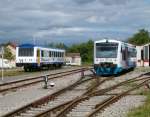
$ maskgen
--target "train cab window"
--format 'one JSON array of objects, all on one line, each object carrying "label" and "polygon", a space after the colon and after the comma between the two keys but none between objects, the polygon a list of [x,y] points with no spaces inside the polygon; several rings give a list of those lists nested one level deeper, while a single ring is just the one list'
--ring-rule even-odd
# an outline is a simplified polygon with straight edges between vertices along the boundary
[{"label": "train cab window", "polygon": [[96,58],[117,58],[118,50],[118,43],[114,43],[108,42],[110,43],[106,42],[108,43],[103,42],[105,43],[96,43]]},{"label": "train cab window", "polygon": [[34,54],[34,48],[19,48],[19,52],[18,55],[21,56],[33,56]]}]

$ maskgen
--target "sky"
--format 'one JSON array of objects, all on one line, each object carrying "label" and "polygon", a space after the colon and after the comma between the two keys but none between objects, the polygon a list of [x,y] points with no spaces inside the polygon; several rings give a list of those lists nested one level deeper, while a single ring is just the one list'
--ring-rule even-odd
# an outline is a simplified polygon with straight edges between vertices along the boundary
[{"label": "sky", "polygon": [[47,44],[52,42],[57,43],[62,42],[66,44],[70,44],[84,42],[90,39],[97,40],[104,39],[102,38],[107,38],[119,40],[124,40],[130,37],[139,30],[143,28],[150,31],[150,0],[0,0],[0,43],[3,43],[9,41],[17,43],[28,43],[43,44]]}]

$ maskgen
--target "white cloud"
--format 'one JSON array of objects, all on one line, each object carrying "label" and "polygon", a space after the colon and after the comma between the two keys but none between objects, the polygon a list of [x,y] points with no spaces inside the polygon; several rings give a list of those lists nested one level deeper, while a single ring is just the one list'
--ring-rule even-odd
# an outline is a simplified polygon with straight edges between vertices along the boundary
[{"label": "white cloud", "polygon": [[83,37],[88,38],[91,36],[95,38],[102,35],[114,35],[119,36],[117,35],[122,35],[122,39],[128,37],[130,32],[134,33],[140,28],[146,28],[150,30],[150,21],[149,23],[150,16],[149,12],[150,10],[150,6],[149,8],[150,3],[145,0],[86,0],[63,0],[59,1],[53,0],[12,0],[1,0],[0,3],[0,42],[2,38],[10,40],[12,38],[18,38],[23,41],[26,38],[31,38],[34,36],[41,38],[43,37],[49,39],[46,37],[54,37],[56,40],[59,37],[73,39],[77,37],[82,39]]}]

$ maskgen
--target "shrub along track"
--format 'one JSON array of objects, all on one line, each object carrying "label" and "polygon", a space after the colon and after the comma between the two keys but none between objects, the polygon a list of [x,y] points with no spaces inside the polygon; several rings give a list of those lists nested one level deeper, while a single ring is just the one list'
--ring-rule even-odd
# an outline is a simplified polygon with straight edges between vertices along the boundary
[{"label": "shrub along track", "polygon": [[[0,84],[0,93],[5,93],[9,91],[11,91],[24,87],[39,83],[44,81],[44,77],[46,76],[38,76],[40,77],[36,77],[20,80],[14,81],[2,84]],[[80,69],[70,70],[66,71],[52,74],[45,75],[48,77],[48,80],[56,79],[57,78],[61,78],[63,76],[72,75],[70,74],[80,73],[80,72],[89,70],[91,69],[85,68],[78,68]]]}]

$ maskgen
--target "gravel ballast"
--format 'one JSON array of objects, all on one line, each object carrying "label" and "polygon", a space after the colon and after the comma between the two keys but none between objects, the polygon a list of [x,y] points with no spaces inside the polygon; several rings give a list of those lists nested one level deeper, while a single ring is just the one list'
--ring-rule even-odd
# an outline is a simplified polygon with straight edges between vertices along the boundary
[{"label": "gravel ballast", "polygon": [[[55,86],[54,87],[50,87],[47,89],[43,89],[43,85],[42,83],[39,85],[33,86],[33,88],[31,87],[25,88],[24,90],[20,90],[16,92],[11,93],[0,97],[0,116],[12,111],[25,105],[43,97],[49,94],[51,94],[63,88],[68,86],[69,85],[74,83],[75,82],[80,79],[81,75],[82,74],[78,73],[77,74],[66,76],[63,77],[65,78],[55,79],[52,81],[50,81],[55,83]],[[67,77],[69,78],[66,78]]]},{"label": "gravel ballast", "polygon": [[105,110],[101,112],[103,113],[98,113],[96,117],[126,117],[128,112],[129,111],[134,108],[136,108],[140,106],[145,102],[143,101],[147,98],[144,96],[140,96],[140,95],[138,96],[129,96],[123,97],[123,98],[119,100],[115,103],[104,109]]}]

